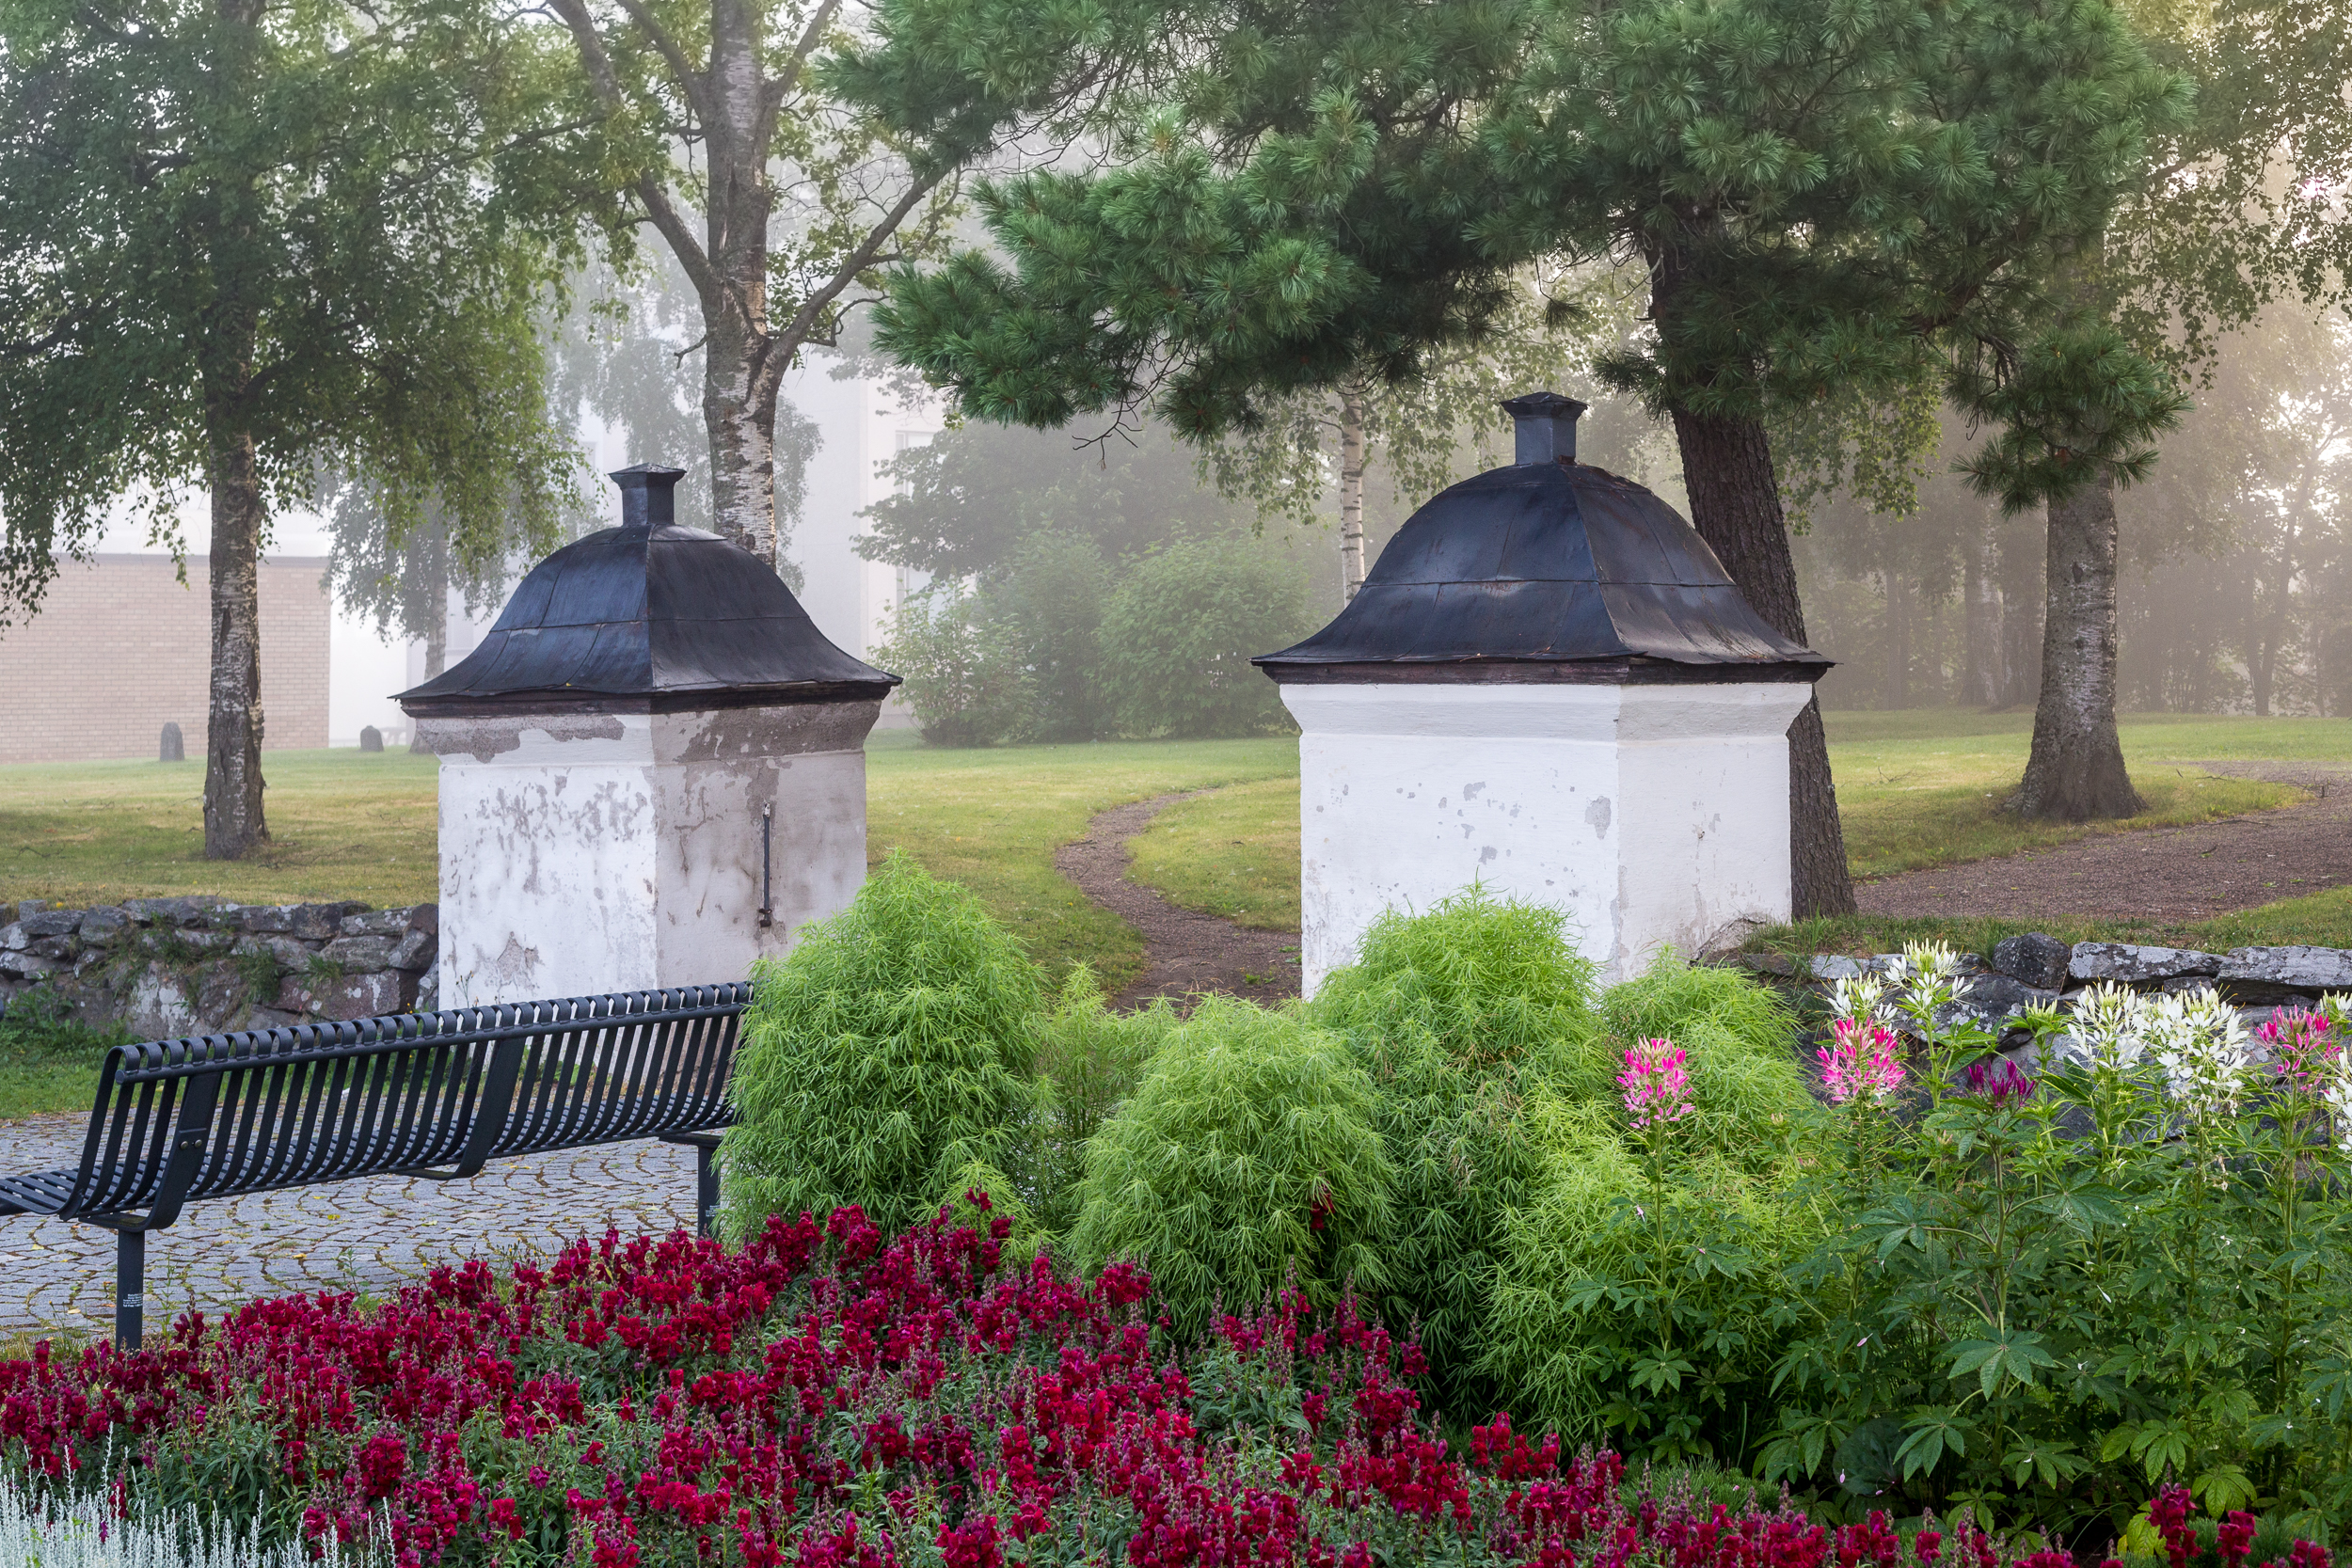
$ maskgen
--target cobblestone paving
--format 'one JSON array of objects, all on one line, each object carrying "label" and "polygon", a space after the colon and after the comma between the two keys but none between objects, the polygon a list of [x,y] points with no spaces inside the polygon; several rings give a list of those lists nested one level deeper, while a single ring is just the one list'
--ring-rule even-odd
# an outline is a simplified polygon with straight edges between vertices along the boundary
[{"label": "cobblestone paving", "polygon": [[[577,1235],[670,1229],[693,1224],[694,1150],[644,1140],[499,1162],[468,1181],[385,1177],[187,1205],[175,1226],[149,1237],[146,1321],[151,1333],[190,1307],[214,1312],[259,1295],[332,1289],[381,1290],[418,1276],[435,1265],[474,1256],[493,1258],[548,1251]],[[29,1215],[0,1215],[0,1331],[111,1330],[114,1236],[97,1227]],[[67,1169],[77,1164],[87,1117],[63,1114],[0,1122],[0,1170]]]}]

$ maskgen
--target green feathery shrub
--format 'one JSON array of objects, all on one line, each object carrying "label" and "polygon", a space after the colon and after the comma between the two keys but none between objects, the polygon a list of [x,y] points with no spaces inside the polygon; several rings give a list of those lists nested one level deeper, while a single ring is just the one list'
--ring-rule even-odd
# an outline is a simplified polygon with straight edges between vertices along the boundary
[{"label": "green feathery shrub", "polygon": [[1496,1406],[1496,1388],[1474,1367],[1509,1211],[1524,1206],[1544,1172],[1543,1158],[1523,1121],[1527,1079],[1540,1080],[1544,1062],[1599,1028],[1589,1005],[1594,967],[1565,942],[1560,911],[1495,898],[1475,885],[1417,916],[1387,913],[1365,935],[1359,962],[1327,977],[1311,1010],[1319,1022],[1342,1034],[1378,1090],[1378,1128],[1395,1176],[1394,1225],[1380,1239],[1388,1288],[1370,1294],[1384,1323],[1417,1336],[1427,1357],[1438,1406],[1451,1415],[1482,1418]]},{"label": "green feathery shrub", "polygon": [[1103,1125],[1133,1094],[1158,1048],[1182,1021],[1164,997],[1126,1015],[1108,1007],[1089,969],[1079,964],[1067,976],[1053,1012],[1039,1020],[1030,1151],[1024,1164],[1034,1184],[1025,1204],[1038,1227],[1048,1237],[1065,1236],[1075,1222],[1089,1144]]},{"label": "green feathery shrub", "polygon": [[961,886],[934,879],[900,854],[894,854],[875,870],[847,911],[810,927],[787,959],[759,964],[732,1082],[739,1119],[722,1146],[731,1227],[739,1236],[757,1227],[771,1212],[823,1214],[838,1205],[856,1203],[887,1234],[927,1218],[968,1180],[998,1168],[1019,1152],[1019,1133],[1032,1097],[1030,1079],[1040,993],[1038,973],[1014,939]]},{"label": "green feathery shrub", "polygon": [[1134,1095],[1090,1139],[1072,1251],[1087,1270],[1122,1258],[1143,1262],[1181,1339],[1199,1338],[1216,1309],[1247,1310],[1294,1280],[1311,1300],[1328,1304],[1349,1284],[1375,1291],[1386,1283],[1375,1244],[1391,1222],[1391,1172],[1378,1132],[1375,1089],[1343,1043],[1295,1008],[1270,1012],[1240,1001],[1210,995],[1166,1035]]},{"label": "green feathery shrub", "polygon": [[[1610,1441],[1661,1461],[1696,1457],[1743,1464],[1772,1429],[1770,1370],[1792,1326],[1781,1277],[1825,1232],[1804,1196],[1804,1168],[1822,1117],[1795,1061],[1795,1021],[1775,994],[1733,971],[1691,966],[1663,954],[1645,974],[1610,989],[1600,999],[1601,1030],[1556,1053],[1525,1115],[1546,1168],[1525,1205],[1509,1212],[1479,1361],[1533,1429],[1555,1429],[1577,1440]],[[1618,1081],[1629,1042],[1665,1037],[1685,1050],[1692,1114],[1672,1123],[1655,1165],[1631,1131]]]}]

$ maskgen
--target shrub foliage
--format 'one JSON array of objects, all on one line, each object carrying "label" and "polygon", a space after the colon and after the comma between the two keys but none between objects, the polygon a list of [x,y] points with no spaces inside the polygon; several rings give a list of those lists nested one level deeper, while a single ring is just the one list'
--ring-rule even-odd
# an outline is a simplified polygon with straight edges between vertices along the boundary
[{"label": "shrub foliage", "polygon": [[1014,1154],[1029,1106],[1040,979],[1020,946],[962,888],[936,880],[896,853],[875,870],[848,910],[807,928],[787,958],[759,966],[732,1086],[739,1119],[721,1149],[731,1227],[750,1235],[771,1214],[824,1213],[852,1203],[894,1228],[929,1215],[977,1169],[997,1165]]},{"label": "shrub foliage", "polygon": [[1427,1357],[1439,1407],[1461,1416],[1492,1407],[1495,1388],[1474,1367],[1509,1214],[1528,1203],[1544,1166],[1524,1117],[1525,1097],[1551,1059],[1593,1033],[1592,966],[1565,943],[1557,911],[1497,900],[1474,887],[1415,918],[1390,913],[1365,934],[1359,961],[1328,976],[1314,1004],[1313,1016],[1343,1035],[1377,1089],[1377,1125],[1394,1175],[1394,1220],[1380,1241],[1387,1285],[1371,1294],[1385,1322],[1413,1329]]},{"label": "shrub foliage", "polygon": [[1314,1301],[1331,1302],[1347,1284],[1375,1290],[1387,1281],[1378,1245],[1391,1224],[1391,1170],[1376,1128],[1376,1091],[1342,1042],[1296,1010],[1272,1011],[1215,996],[1202,998],[1188,1020],[1167,1033],[1133,1097],[1090,1140],[1072,1252],[1089,1270],[1121,1259],[1148,1266],[1180,1338],[1205,1333],[1219,1302],[1229,1310],[1251,1307],[1294,1282]]}]

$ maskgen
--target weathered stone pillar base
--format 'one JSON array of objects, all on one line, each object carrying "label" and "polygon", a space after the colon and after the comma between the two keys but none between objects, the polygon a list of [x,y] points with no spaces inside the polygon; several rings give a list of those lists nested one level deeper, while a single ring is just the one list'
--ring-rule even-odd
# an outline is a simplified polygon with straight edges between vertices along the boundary
[{"label": "weathered stone pillar base", "polygon": [[1303,983],[1311,996],[1330,971],[1354,960],[1362,933],[1385,910],[1422,911],[1477,879],[1492,894],[1561,909],[1571,939],[1610,982],[1642,971],[1661,945],[1691,956],[1746,922],[1786,922],[1790,912],[1788,728],[1812,689],[1803,683],[1643,684],[1285,684],[1281,697],[1301,726]]},{"label": "weathered stone pillar base", "polygon": [[[674,714],[527,714],[418,720],[420,742],[440,757],[440,995],[443,1007],[744,979],[756,959],[787,953],[804,926],[846,907],[866,876],[865,741],[881,705],[869,701],[725,708]],[[762,924],[763,880],[771,916]]]}]

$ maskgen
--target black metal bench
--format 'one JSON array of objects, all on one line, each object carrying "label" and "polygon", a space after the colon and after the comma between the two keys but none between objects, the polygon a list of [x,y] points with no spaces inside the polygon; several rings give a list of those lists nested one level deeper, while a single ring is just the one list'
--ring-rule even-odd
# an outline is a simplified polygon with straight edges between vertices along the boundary
[{"label": "black metal bench", "polygon": [[387,1174],[451,1180],[471,1177],[494,1159],[650,1136],[697,1148],[697,1227],[707,1235],[718,1198],[711,1154],[732,1114],[725,1099],[739,1022],[752,988],[739,983],[369,1019],[128,1045],[107,1053],[78,1168],[0,1177],[0,1214],[35,1212],[103,1226],[118,1232],[116,1340],[135,1348],[142,1337],[145,1236],[174,1224],[186,1202]]}]

